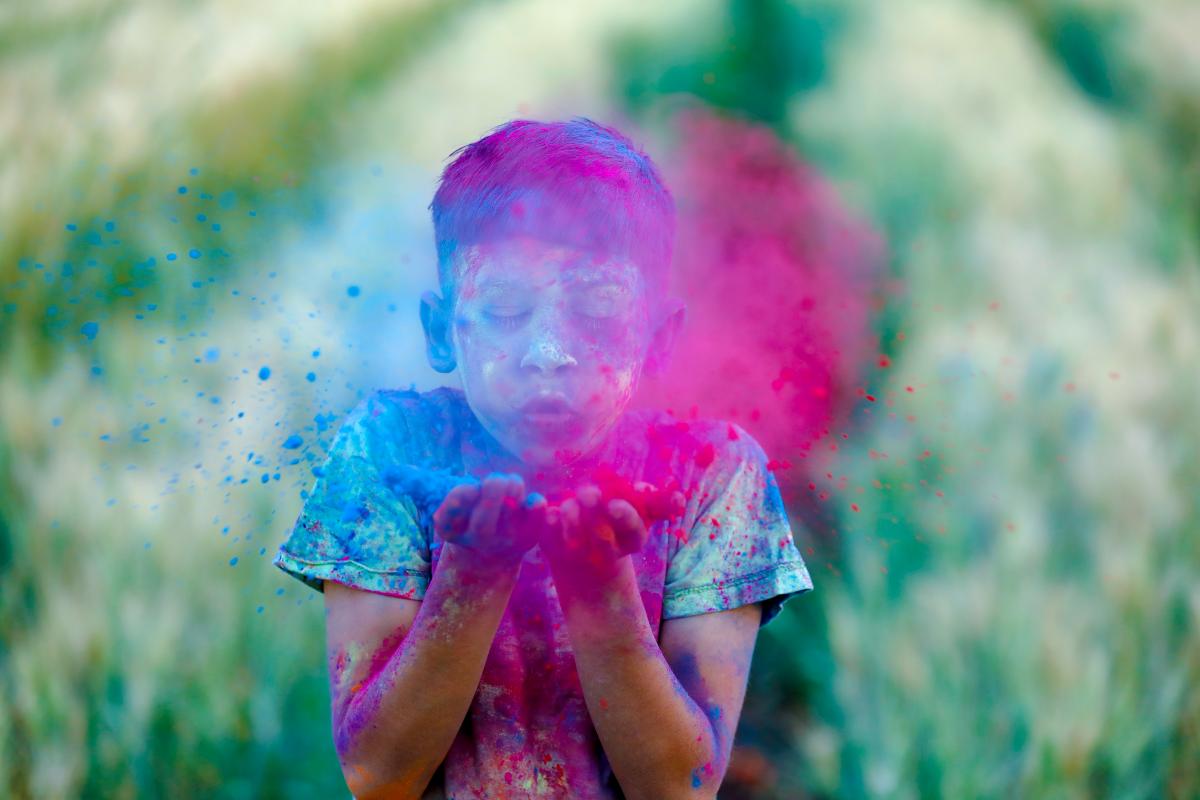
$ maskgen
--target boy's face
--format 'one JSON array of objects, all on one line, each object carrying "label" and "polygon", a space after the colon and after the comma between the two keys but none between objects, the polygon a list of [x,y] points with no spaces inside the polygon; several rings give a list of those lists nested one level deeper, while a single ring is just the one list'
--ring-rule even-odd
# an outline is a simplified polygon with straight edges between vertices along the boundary
[{"label": "boy's face", "polygon": [[421,304],[432,366],[442,372],[459,367],[466,400],[486,430],[509,451],[528,464],[541,467],[566,464],[597,447],[631,400],[648,357],[657,364],[663,362],[682,318],[682,307],[655,324],[642,271],[630,262],[524,237],[467,247],[459,253],[455,294],[448,302],[427,293]]}]

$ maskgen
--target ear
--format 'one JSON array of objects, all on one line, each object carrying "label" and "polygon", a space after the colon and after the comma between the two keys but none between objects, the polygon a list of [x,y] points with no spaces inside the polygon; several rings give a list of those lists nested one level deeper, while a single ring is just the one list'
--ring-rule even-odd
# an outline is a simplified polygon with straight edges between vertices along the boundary
[{"label": "ear", "polygon": [[456,367],[456,363],[451,334],[451,312],[446,301],[431,291],[427,291],[422,294],[420,302],[420,317],[426,340],[427,358],[432,368],[439,373],[451,373]]},{"label": "ear", "polygon": [[666,373],[679,334],[686,320],[686,305],[682,299],[670,296],[665,302],[653,330],[644,368],[644,372],[651,376],[660,376]]}]

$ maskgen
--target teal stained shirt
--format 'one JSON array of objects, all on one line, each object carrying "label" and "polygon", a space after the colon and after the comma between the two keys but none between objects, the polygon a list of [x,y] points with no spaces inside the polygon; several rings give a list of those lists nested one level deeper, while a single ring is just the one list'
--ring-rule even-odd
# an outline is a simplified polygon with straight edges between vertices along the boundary
[{"label": "teal stained shirt", "polygon": [[[595,456],[631,481],[646,481],[662,487],[676,480],[688,500],[682,520],[653,524],[643,550],[631,556],[651,629],[660,634],[662,620],[763,603],[762,625],[772,620],[785,599],[812,589],[811,579],[793,538],[778,488],[761,447],[737,424],[715,421],[682,421],[662,412],[639,410],[624,414]],[[494,471],[513,471],[513,464],[473,416],[460,390],[442,388],[427,392],[381,390],[370,395],[345,418],[295,525],[274,558],[275,565],[320,591],[325,580],[391,596],[420,600],[435,572],[441,547],[422,499],[406,494],[389,476],[398,465],[413,465],[481,478]],[[538,797],[612,798],[621,796],[587,713],[554,586],[538,547],[527,556],[492,647],[468,716],[426,797],[473,798]]]}]

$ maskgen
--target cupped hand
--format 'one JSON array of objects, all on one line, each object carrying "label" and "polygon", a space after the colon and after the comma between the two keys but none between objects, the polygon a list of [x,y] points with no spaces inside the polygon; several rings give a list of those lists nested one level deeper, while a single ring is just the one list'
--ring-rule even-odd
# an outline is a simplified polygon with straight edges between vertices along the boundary
[{"label": "cupped hand", "polygon": [[546,499],[536,492],[528,492],[521,476],[495,473],[489,476],[480,483],[471,482],[458,485],[449,492],[433,515],[434,532],[444,540],[470,550],[486,562],[498,564],[517,564],[525,553],[543,538],[548,527]]},{"label": "cupped hand", "polygon": [[[681,514],[684,507],[684,496],[677,491],[666,495],[647,483],[633,484],[634,493],[622,492],[616,497],[591,484],[578,488],[574,494],[546,511],[546,527],[542,540],[542,549],[558,571],[576,574],[583,573],[599,579],[616,573],[621,558],[640,551],[647,540],[648,525],[663,519],[671,519]],[[650,500],[655,501],[654,514],[644,520],[643,515]]]}]

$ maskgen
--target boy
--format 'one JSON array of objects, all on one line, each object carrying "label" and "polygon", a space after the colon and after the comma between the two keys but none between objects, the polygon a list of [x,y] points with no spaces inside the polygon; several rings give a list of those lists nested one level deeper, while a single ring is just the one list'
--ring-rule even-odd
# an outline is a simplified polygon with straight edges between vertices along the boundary
[{"label": "boy", "polygon": [[430,364],[441,373],[459,370],[463,390],[375,391],[344,421],[293,532],[276,555],[274,564],[324,592],[335,745],[347,783],[358,798],[714,798],[729,760],[757,630],[778,612],[783,599],[813,588],[761,448],[736,424],[674,420],[668,413],[628,410],[643,370],[662,370],[684,316],[683,304],[666,294],[675,223],[672,199],[648,157],[614,129],[578,117],[567,123],[510,122],[454,154],[432,202],[442,296],[426,292],[420,308]]}]

